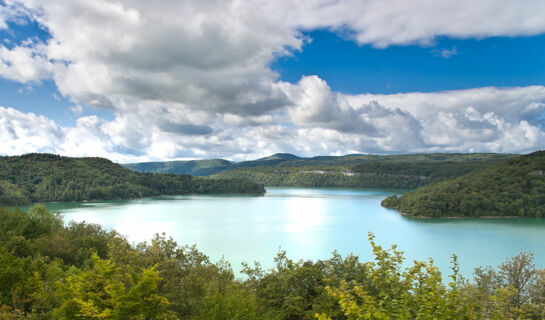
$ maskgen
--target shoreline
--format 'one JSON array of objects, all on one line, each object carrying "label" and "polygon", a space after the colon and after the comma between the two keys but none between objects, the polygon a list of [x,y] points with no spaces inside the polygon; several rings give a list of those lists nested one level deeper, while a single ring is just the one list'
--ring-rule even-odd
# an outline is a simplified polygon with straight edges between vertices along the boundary
[{"label": "shoreline", "polygon": [[56,204],[84,203],[96,203],[112,201],[126,201],[147,199],[154,198],[166,197],[181,196],[202,195],[209,196],[238,196],[257,197],[261,197],[266,195],[266,191],[262,193],[191,193],[169,194],[151,195],[142,197],[126,198],[100,199],[85,199],[81,200],[59,201],[52,201],[34,202],[29,204],[25,204],[11,205],[0,204],[0,207],[11,209],[25,207],[31,207],[35,205]]},{"label": "shoreline", "polygon": [[[402,215],[402,216],[411,218],[424,219],[507,219],[528,218],[533,218],[531,217],[508,216],[481,216],[477,217],[467,216],[446,216],[436,217],[417,215],[410,215],[406,213],[393,209],[394,210]],[[540,219],[542,218],[538,218],[532,217],[535,219]],[[393,208],[388,208],[391,209]]]}]

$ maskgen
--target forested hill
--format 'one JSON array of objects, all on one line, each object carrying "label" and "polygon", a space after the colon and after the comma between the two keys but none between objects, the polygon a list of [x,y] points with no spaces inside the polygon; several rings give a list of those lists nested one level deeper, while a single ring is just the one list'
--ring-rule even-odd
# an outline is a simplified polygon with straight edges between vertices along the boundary
[{"label": "forested hill", "polygon": [[103,158],[71,158],[48,154],[29,154],[21,156],[0,157],[0,205],[25,205],[39,202],[126,199],[160,195],[165,194],[170,195],[194,193],[240,193],[261,194],[265,192],[263,186],[245,179],[223,180],[215,180],[184,175],[153,173],[141,173],[130,170]]},{"label": "forested hill", "polygon": [[199,160],[177,161],[153,162],[134,163],[122,164],[124,167],[138,171],[147,172],[157,172],[183,174],[188,174],[196,176],[206,176],[237,168],[242,168],[268,166],[273,166],[290,161],[304,159],[294,155],[283,153],[279,153],[271,156],[251,161],[233,162],[222,159],[209,159]]},{"label": "forested hill", "polygon": [[213,178],[223,179],[228,178],[247,178],[258,183],[273,186],[321,187],[390,188],[412,189],[429,184],[458,177],[464,174],[486,167],[489,163],[514,156],[505,154],[423,154],[401,155],[361,155],[357,154],[341,156],[321,156],[310,158],[302,158],[285,153],[251,161],[235,162],[220,159],[210,160],[180,161],[128,164],[124,165],[134,170],[179,173],[187,173],[203,175],[212,174]]},{"label": "forested hill", "polygon": [[132,163],[121,165],[125,167],[136,171],[145,172],[158,172],[163,173],[186,174],[197,176],[205,176],[217,173],[232,167],[233,163],[227,160],[219,159],[209,159],[205,160],[176,161],[154,162]]},{"label": "forested hill", "polygon": [[469,217],[494,216],[542,217],[545,215],[545,150],[530,154],[504,160],[481,170],[465,175],[456,179],[427,186],[405,194],[400,197],[394,196],[388,197],[382,202],[383,206],[396,209],[407,215],[417,216],[444,217],[465,216]]}]

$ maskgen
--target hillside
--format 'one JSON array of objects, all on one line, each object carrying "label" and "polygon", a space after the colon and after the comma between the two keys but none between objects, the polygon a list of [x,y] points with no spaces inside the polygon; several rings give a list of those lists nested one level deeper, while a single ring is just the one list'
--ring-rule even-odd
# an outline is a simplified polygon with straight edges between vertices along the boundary
[{"label": "hillside", "polygon": [[297,156],[285,153],[278,153],[273,155],[255,160],[240,162],[233,162],[222,159],[209,159],[199,160],[177,161],[153,162],[133,163],[121,164],[125,167],[136,171],[147,172],[160,172],[165,173],[188,174],[196,176],[206,176],[215,174],[221,172],[238,168],[243,168],[265,166],[274,166],[289,161],[303,159]]},{"label": "hillside", "polygon": [[225,170],[232,169],[233,163],[229,161],[221,159],[208,159],[206,160],[174,161],[158,162],[130,163],[126,164],[122,164],[122,166],[136,171],[147,172],[174,173],[172,174],[188,174],[196,176],[205,176],[214,174]]},{"label": "hillside", "polygon": [[[432,183],[454,178],[478,169],[485,167],[488,163],[514,156],[503,154],[432,154],[390,155],[386,156],[372,155],[321,156],[309,158],[302,158],[289,154],[276,154],[271,156],[251,161],[238,162],[229,162],[225,160],[202,160],[128,164],[123,166],[142,171],[169,172],[173,173],[210,174],[217,179],[246,178],[261,184],[273,186],[324,187],[383,188],[393,188],[412,189]],[[219,164],[214,167],[208,166],[214,162]],[[201,168],[206,167],[206,171]]]},{"label": "hillside", "polygon": [[117,199],[126,199],[167,194],[171,195],[193,193],[244,193],[261,194],[265,192],[263,186],[243,179],[227,180],[215,180],[204,178],[198,178],[187,175],[180,175],[156,173],[141,173],[130,170],[103,158],[71,158],[48,154],[29,154],[21,156],[0,157],[0,205],[25,205],[38,202],[96,200]]},{"label": "hillside", "polygon": [[496,216],[543,217],[545,213],[545,150],[501,161],[453,180],[430,185],[405,194],[400,197],[394,196],[388,197],[382,202],[383,206],[396,209],[407,215],[416,216],[439,217],[452,217],[465,216],[469,217]]},{"label": "hillside", "polygon": [[239,168],[219,173],[212,176],[214,178],[224,179],[233,178],[246,178],[258,183],[271,186],[318,187],[381,188],[413,189],[437,182],[455,178],[467,173],[483,168],[492,163],[511,156],[512,155],[488,154],[423,154],[419,155],[400,155],[388,156],[366,155],[350,155],[339,157],[318,157],[284,162],[275,166],[247,168]]},{"label": "hillside", "polygon": [[263,161],[280,160],[284,160],[282,161],[289,160],[295,160],[304,159],[302,158],[292,154],[286,153],[277,153],[267,157],[261,158],[255,161]]}]

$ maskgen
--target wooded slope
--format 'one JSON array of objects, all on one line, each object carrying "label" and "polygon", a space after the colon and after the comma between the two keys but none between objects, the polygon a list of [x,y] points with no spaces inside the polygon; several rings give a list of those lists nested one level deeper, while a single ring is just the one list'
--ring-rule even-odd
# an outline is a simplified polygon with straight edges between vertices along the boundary
[{"label": "wooded slope", "polygon": [[182,175],[137,172],[127,169],[104,158],[72,158],[49,154],[28,154],[22,156],[0,157],[0,205],[25,205],[39,202],[126,199],[166,194],[171,195],[193,193],[250,193],[261,194],[265,192],[262,185],[242,179],[230,180],[215,180]]},{"label": "wooded slope", "polygon": [[394,196],[388,197],[382,202],[383,206],[396,209],[407,215],[436,217],[455,216],[466,216],[470,217],[493,216],[543,217],[545,213],[545,151],[534,152],[534,153],[500,161],[492,164],[483,169],[476,171],[455,179],[431,185],[406,193],[400,197]]}]

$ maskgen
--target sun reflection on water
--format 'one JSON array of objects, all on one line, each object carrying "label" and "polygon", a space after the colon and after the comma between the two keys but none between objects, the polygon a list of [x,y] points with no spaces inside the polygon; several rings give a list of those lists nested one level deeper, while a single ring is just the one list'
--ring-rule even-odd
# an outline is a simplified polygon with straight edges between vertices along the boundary
[{"label": "sun reflection on water", "polygon": [[286,217],[287,219],[285,230],[289,232],[302,232],[315,229],[324,223],[325,218],[324,213],[322,200],[318,198],[300,197],[292,197],[287,203]]}]

